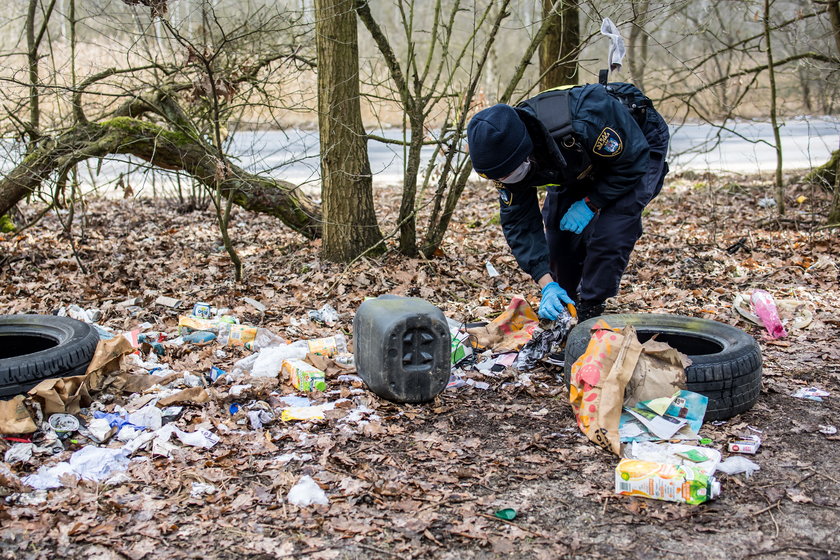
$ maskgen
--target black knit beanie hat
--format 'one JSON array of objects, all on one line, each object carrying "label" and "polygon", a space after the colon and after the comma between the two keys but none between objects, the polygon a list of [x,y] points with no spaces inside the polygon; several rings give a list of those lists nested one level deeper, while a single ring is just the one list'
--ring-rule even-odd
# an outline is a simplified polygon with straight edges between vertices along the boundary
[{"label": "black knit beanie hat", "polygon": [[479,174],[492,179],[499,179],[513,172],[532,152],[533,144],[524,124],[513,107],[505,104],[498,104],[481,111],[472,118],[468,126],[468,134],[469,154],[474,168]]}]

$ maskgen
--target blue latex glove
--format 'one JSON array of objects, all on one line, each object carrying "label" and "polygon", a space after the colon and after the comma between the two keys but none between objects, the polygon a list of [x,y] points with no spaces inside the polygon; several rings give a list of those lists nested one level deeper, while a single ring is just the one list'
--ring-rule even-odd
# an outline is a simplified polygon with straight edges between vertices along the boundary
[{"label": "blue latex glove", "polygon": [[576,234],[580,234],[596,214],[589,208],[584,200],[580,200],[572,204],[561,220],[559,226],[560,230],[570,231]]},{"label": "blue latex glove", "polygon": [[538,315],[543,319],[554,320],[564,312],[566,304],[574,305],[574,301],[570,298],[565,290],[559,286],[558,282],[551,282],[542,288],[542,297],[540,303]]}]

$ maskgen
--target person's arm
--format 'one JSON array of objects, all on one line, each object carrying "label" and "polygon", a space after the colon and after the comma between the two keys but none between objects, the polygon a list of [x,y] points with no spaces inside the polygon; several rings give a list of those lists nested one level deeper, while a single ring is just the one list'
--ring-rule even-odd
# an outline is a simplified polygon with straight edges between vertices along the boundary
[{"label": "person's arm", "polygon": [[536,187],[515,188],[503,187],[499,188],[500,218],[504,235],[509,246],[521,269],[539,283],[547,276],[551,282],[549,271],[549,255]]}]

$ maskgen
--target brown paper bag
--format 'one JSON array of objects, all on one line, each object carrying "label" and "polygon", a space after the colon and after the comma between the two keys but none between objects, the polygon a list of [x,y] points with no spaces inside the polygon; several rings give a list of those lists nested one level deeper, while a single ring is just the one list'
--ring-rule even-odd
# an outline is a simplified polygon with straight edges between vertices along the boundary
[{"label": "brown paper bag", "polygon": [[21,394],[9,400],[0,400],[0,433],[7,434],[22,434],[35,432],[37,427],[31,416],[25,404],[25,397]]},{"label": "brown paper bag", "polygon": [[650,339],[642,345],[642,353],[625,392],[624,406],[633,407],[639,402],[672,395],[677,391],[686,388],[686,379],[685,368],[691,364],[691,360],[686,356],[666,343]]},{"label": "brown paper bag", "polygon": [[80,408],[88,406],[92,401],[90,392],[101,389],[109,375],[120,368],[120,363],[122,356],[133,351],[133,346],[125,337],[120,335],[108,340],[99,341],[92,359],[84,375],[48,379],[44,380],[28,391],[29,397],[40,404],[45,415],[60,413],[77,414]]},{"label": "brown paper bag", "polygon": [[586,350],[571,367],[570,399],[579,428],[589,439],[603,448],[618,455],[621,451],[618,430],[620,417],[623,406],[625,389],[633,374],[642,351],[642,347],[632,326],[627,326],[620,332],[611,328],[605,321],[598,321],[592,328],[592,335]]}]

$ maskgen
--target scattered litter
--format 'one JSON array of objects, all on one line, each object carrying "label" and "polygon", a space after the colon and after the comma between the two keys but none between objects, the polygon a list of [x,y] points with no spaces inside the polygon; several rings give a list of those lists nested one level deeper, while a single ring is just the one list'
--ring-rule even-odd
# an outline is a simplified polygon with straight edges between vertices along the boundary
[{"label": "scattered litter", "polygon": [[277,456],[274,460],[285,464],[291,461],[307,462],[312,460],[312,454],[308,453],[304,453],[300,454],[296,453],[288,453]]},{"label": "scattered litter", "polygon": [[673,396],[639,402],[636,406],[626,408],[620,419],[619,434],[622,442],[678,439],[695,440],[702,425],[708,403],[708,397],[691,391],[679,390]]},{"label": "scattered litter", "polygon": [[283,361],[283,371],[288,377],[295,389],[305,392],[316,391],[326,391],[327,387],[324,372],[307,363],[297,359]]},{"label": "scattered litter", "polygon": [[229,391],[229,395],[236,397],[241,395],[245,391],[251,388],[253,386],[250,384],[238,384],[230,386]]},{"label": "scattered litter", "polygon": [[254,299],[247,297],[243,297],[243,301],[248,304],[255,308],[258,312],[263,313],[266,311],[267,307],[263,304]]},{"label": "scattered litter", "polygon": [[720,484],[715,477],[708,474],[698,467],[691,464],[676,465],[631,459],[621,459],[615,470],[615,493],[622,495],[635,496],[682,503],[697,504],[712,500],[720,494]]},{"label": "scattered litter", "polygon": [[154,405],[148,405],[130,414],[128,414],[127,421],[134,426],[147,428],[154,431],[162,427],[162,418],[163,414],[161,409]]},{"label": "scattered litter", "polygon": [[306,397],[299,396],[293,395],[289,395],[278,398],[280,401],[286,405],[286,407],[309,407],[311,404],[311,400]]},{"label": "scattered litter", "polygon": [[273,421],[275,417],[273,413],[265,410],[249,410],[247,414],[250,426],[252,430],[259,430],[263,429],[264,425]]},{"label": "scattered litter", "polygon": [[757,201],[760,208],[772,208],[776,206],[776,200],[772,197],[763,197]]},{"label": "scattered litter", "polygon": [[519,371],[529,371],[535,366],[537,362],[552,354],[558,353],[568,334],[571,329],[572,315],[564,311],[548,330],[537,329],[532,337],[523,347],[516,358],[514,367]]},{"label": "scattered litter", "polygon": [[313,321],[325,324],[328,326],[334,326],[339,319],[338,313],[330,304],[326,304],[317,310],[310,310],[308,313],[308,317]]},{"label": "scattered litter", "polygon": [[85,309],[77,305],[73,304],[66,307],[60,308],[57,313],[57,316],[67,316],[80,321],[90,324],[97,323],[102,317],[102,312],[96,308]]},{"label": "scattered litter", "polygon": [[721,459],[721,453],[716,449],[673,443],[637,442],[632,442],[631,444],[624,446],[624,458],[665,464],[680,465],[690,465],[696,467],[709,476],[713,475]]},{"label": "scattered litter", "polygon": [[21,463],[25,463],[29,461],[33,454],[35,447],[34,443],[17,443],[8,449],[7,449],[4,455],[4,461],[10,464]]},{"label": "scattered litter", "polygon": [[73,432],[77,431],[80,426],[80,421],[74,416],[69,414],[59,413],[57,414],[52,414],[49,418],[48,424],[56,433],[60,437],[66,437]]},{"label": "scattered litter", "polygon": [[103,448],[92,446],[86,446],[72,454],[68,462],[61,462],[51,467],[43,466],[34,474],[24,477],[23,482],[36,489],[41,490],[63,487],[60,477],[68,475],[87,480],[102,481],[112,474],[126,469],[129,463],[128,454],[123,449]]},{"label": "scattered litter", "polygon": [[761,443],[760,437],[756,435],[753,435],[749,437],[728,443],[728,451],[734,453],[752,454],[753,455],[757,453]]},{"label": "scattered litter", "polygon": [[491,278],[495,278],[501,275],[499,273],[498,271],[493,264],[489,261],[485,262],[485,267],[489,277]]},{"label": "scattered litter", "polygon": [[325,493],[310,476],[306,475],[301,477],[297,483],[291,488],[287,496],[288,502],[296,506],[304,507],[315,504],[324,505],[328,504],[329,500]]},{"label": "scattered litter", "polygon": [[465,384],[472,386],[477,389],[482,390],[487,390],[490,388],[490,384],[486,382],[480,381],[475,381],[472,379],[466,379]]},{"label": "scattered litter", "polygon": [[517,511],[512,508],[504,508],[506,509],[501,509],[495,512],[494,516],[500,519],[510,521],[514,520],[517,516]]},{"label": "scattered litter", "polygon": [[752,461],[740,455],[733,455],[718,465],[717,470],[730,475],[744,473],[746,478],[748,478],[756,471],[760,470],[760,466]]},{"label": "scattered litter", "polygon": [[823,402],[823,397],[831,396],[829,392],[815,387],[808,387],[806,388],[801,388],[791,395],[794,397],[820,402]]},{"label": "scattered litter", "polygon": [[203,482],[199,482],[193,481],[191,488],[190,496],[194,498],[198,498],[207,495],[211,495],[216,493],[218,489],[215,485],[208,483]]},{"label": "scattered litter", "polygon": [[208,303],[204,302],[197,302],[193,305],[192,314],[193,316],[198,318],[205,319],[209,319],[214,315],[212,306]]},{"label": "scattered litter", "polygon": [[319,420],[325,418],[324,411],[334,409],[334,403],[328,403],[324,405],[297,407],[289,407],[282,410],[281,417],[282,421],[286,422],[293,421]]},{"label": "scattered litter", "polygon": [[450,375],[450,378],[447,384],[446,389],[456,389],[464,386],[466,383],[462,377],[454,373]]},{"label": "scattered litter", "polygon": [[751,298],[751,302],[756,315],[757,315],[769,333],[772,338],[781,338],[787,336],[787,332],[781,322],[773,296],[764,290],[757,289],[753,291]]},{"label": "scattered litter", "polygon": [[176,309],[181,307],[183,303],[182,300],[170,297],[164,296],[160,296],[155,300],[155,304]]},{"label": "scattered litter", "polygon": [[836,434],[838,430],[836,426],[830,425],[819,425],[818,428],[819,428],[819,432],[825,435],[834,435]]},{"label": "scattered litter", "polygon": [[200,345],[207,344],[217,339],[217,334],[209,331],[195,331],[190,333],[183,335],[182,336],[183,341],[187,343]]}]

